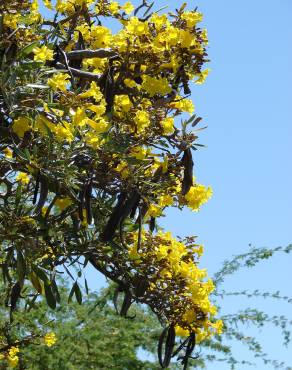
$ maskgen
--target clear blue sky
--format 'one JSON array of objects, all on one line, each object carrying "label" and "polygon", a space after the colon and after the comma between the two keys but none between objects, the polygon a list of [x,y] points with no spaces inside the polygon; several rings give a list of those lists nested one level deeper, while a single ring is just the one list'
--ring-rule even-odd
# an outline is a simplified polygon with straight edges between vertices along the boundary
[{"label": "clear blue sky", "polygon": [[[193,98],[198,114],[203,117],[208,129],[201,134],[200,141],[208,146],[195,153],[195,172],[199,182],[212,185],[214,192],[213,199],[198,213],[170,211],[164,225],[179,235],[196,234],[205,246],[205,256],[201,263],[211,274],[220,268],[222,261],[247,250],[249,242],[258,247],[285,246],[292,242],[291,212],[292,208],[292,176],[291,167],[292,127],[292,70],[292,30],[291,26],[292,0],[247,0],[243,1],[225,0],[200,0],[189,2],[189,6],[198,6],[205,16],[204,24],[209,32],[209,49],[211,73],[205,85],[193,88]],[[227,279],[224,288],[231,291],[244,289],[253,290],[257,288],[270,291],[281,290],[284,294],[292,296],[292,256],[283,255],[263,264],[252,270],[245,270]],[[250,306],[264,310],[273,315],[287,314],[292,319],[291,305],[255,300],[248,302],[239,298],[225,300],[222,304],[224,312],[232,313]],[[288,351],[282,348],[278,331],[270,327],[260,333],[259,337],[270,357],[281,360],[292,366],[292,345]],[[225,364],[208,365],[208,370],[224,370],[229,367]],[[236,352],[243,360],[247,353],[236,345]],[[259,363],[257,369],[265,369],[264,365]],[[245,366],[238,366],[236,370],[245,370]],[[251,335],[257,331],[250,330]]]},{"label": "clear blue sky", "polygon": [[[291,156],[292,130],[291,126],[292,118],[291,88],[292,84],[292,29],[291,24],[292,0],[220,0],[199,0],[187,2],[190,7],[198,6],[205,16],[204,24],[209,32],[209,49],[211,73],[205,85],[193,88],[193,98],[197,113],[203,117],[209,128],[200,134],[200,142],[208,146],[195,152],[195,173],[199,182],[212,185],[214,192],[213,199],[198,213],[170,211],[162,224],[168,229],[179,235],[198,235],[206,250],[201,266],[207,267],[211,275],[221,266],[222,261],[236,254],[246,251],[250,242],[255,246],[285,246],[292,242],[291,230],[292,188]],[[226,280],[225,289],[234,290],[248,289],[253,290],[257,288],[270,291],[282,290],[284,294],[292,296],[291,273],[292,256],[280,256],[252,270],[245,270]],[[292,305],[275,304],[268,300],[261,303],[255,300],[248,303],[238,298],[225,300],[222,304],[224,312],[232,312],[254,305],[272,314],[289,314]],[[273,358],[286,361],[292,367],[292,353],[282,348],[278,331],[270,328],[259,335],[265,348]],[[89,275],[91,288],[99,288],[103,281],[90,271]],[[224,370],[229,368],[226,364],[208,366],[208,370]],[[244,359],[246,352],[236,345],[237,355]],[[171,2],[157,0],[157,8]],[[183,1],[175,0],[170,6],[179,6]],[[259,362],[258,369],[266,369]],[[236,370],[246,370],[243,365]]]}]

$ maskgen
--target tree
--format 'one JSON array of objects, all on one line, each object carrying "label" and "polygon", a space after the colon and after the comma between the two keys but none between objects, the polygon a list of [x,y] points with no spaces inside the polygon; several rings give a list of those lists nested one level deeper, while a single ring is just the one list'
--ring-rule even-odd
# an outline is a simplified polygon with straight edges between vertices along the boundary
[{"label": "tree", "polygon": [[[55,310],[60,301],[57,277],[62,269],[72,276],[72,265],[78,270],[69,294],[82,303],[82,292],[78,283],[88,262],[118,285],[116,293],[124,296],[119,312],[125,318],[133,301],[147,304],[165,328],[159,340],[159,362],[162,367],[168,367],[174,349],[175,335],[187,336],[182,347],[184,369],[195,345],[222,331],[222,321],[215,321],[216,308],[208,298],[215,285],[197,265],[203,250],[192,236],[181,241],[160,230],[157,221],[167,206],[181,207],[188,206],[196,212],[211,197],[212,189],[199,184],[193,177],[192,151],[198,148],[196,126],[202,118],[194,115],[178,124],[178,117],[184,112],[193,113],[193,103],[188,99],[191,79],[201,85],[208,74],[208,69],[202,70],[206,61],[207,31],[198,27],[203,15],[196,10],[188,11],[184,3],[176,12],[161,15],[145,0],[135,9],[129,1],[122,5],[117,2],[104,0],[58,0],[54,6],[49,0],[43,2],[53,13],[53,17],[45,19],[38,9],[38,1],[3,0],[1,4],[0,40],[1,73],[0,94],[0,163],[1,185],[0,208],[1,264],[5,289],[3,304],[10,307],[10,313],[2,329],[3,334],[1,352],[8,357],[11,350],[16,366],[18,346],[26,344],[35,337],[33,332],[19,339],[12,339],[14,317],[22,299],[31,307],[40,294],[45,296],[48,306]],[[118,22],[121,28],[115,35],[106,25],[110,20]],[[29,280],[35,289],[34,295],[24,288]]]},{"label": "tree", "polygon": [[[137,305],[132,306],[129,312],[132,319],[121,318],[117,313],[113,303],[116,288],[112,285],[98,293],[90,293],[86,295],[83,304],[79,305],[76,300],[72,300],[68,306],[65,302],[69,292],[69,284],[59,281],[59,287],[63,303],[56,310],[48,309],[44,298],[33,302],[33,309],[28,309],[22,304],[14,318],[14,329],[16,338],[21,335],[16,332],[23,330],[37,332],[48,332],[54,330],[57,340],[51,348],[44,346],[44,340],[41,336],[28,346],[23,348],[20,357],[22,368],[39,370],[54,369],[99,369],[103,368],[112,369],[155,369],[159,367],[156,351],[157,341],[160,335],[160,326],[158,320],[148,308]],[[202,342],[196,349],[200,355],[189,361],[190,368],[208,368],[208,364],[218,361],[226,363],[226,368],[236,369],[241,365],[252,365],[257,358],[262,360],[261,368],[269,365],[277,369],[292,369],[281,361],[273,360],[270,355],[264,352],[261,343],[245,331],[251,325],[269,330],[266,326],[272,323],[282,331],[284,344],[288,344],[291,331],[290,327],[291,321],[286,317],[274,315],[270,316],[254,307],[245,309],[242,301],[242,309],[238,312],[234,312],[228,315],[222,315],[219,310],[219,316],[224,322],[224,330],[223,334]],[[224,263],[222,267],[215,275],[216,289],[213,294],[217,306],[220,306],[221,297],[225,298],[230,295],[235,295],[247,299],[253,297],[281,300],[288,303],[292,303],[292,298],[283,296],[279,293],[255,291],[229,292],[221,288],[225,278],[243,267],[252,268],[260,262],[271,258],[277,253],[290,253],[292,249],[290,245],[286,247],[269,248],[255,248]],[[250,355],[246,358],[242,359],[235,355],[233,338],[249,348]],[[180,364],[171,363],[169,369],[180,369]],[[141,348],[146,351],[147,356],[138,356]],[[8,310],[1,309],[1,317],[5,318]],[[5,362],[1,362],[5,369]],[[22,310],[26,311],[25,316]]]}]

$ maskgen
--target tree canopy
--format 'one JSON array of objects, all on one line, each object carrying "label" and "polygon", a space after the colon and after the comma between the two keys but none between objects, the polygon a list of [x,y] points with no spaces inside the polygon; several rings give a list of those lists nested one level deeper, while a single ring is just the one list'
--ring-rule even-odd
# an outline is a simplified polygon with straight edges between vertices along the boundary
[{"label": "tree canopy", "polygon": [[[3,0],[0,6],[0,57],[1,61],[0,90],[0,210],[1,266],[5,287],[3,304],[10,307],[10,314],[4,326],[1,352],[17,364],[19,341],[10,338],[15,312],[22,299],[33,301],[43,294],[52,310],[58,306],[60,299],[57,276],[65,271],[70,276],[74,265],[77,274],[69,294],[69,301],[74,294],[78,302],[82,303],[82,292],[78,282],[88,262],[117,284],[115,303],[119,302],[118,295],[123,294],[123,299],[117,310],[125,318],[133,301],[145,304],[155,313],[164,328],[159,340],[158,351],[160,366],[167,367],[174,352],[183,357],[184,369],[195,345],[222,332],[222,321],[215,319],[216,309],[208,297],[215,287],[205,270],[197,267],[203,250],[194,237],[179,239],[160,229],[157,221],[169,206],[180,208],[187,206],[196,212],[211,197],[212,189],[199,183],[193,175],[192,152],[199,147],[197,123],[202,119],[193,114],[194,106],[190,98],[190,83],[202,84],[209,71],[203,67],[208,60],[206,49],[208,42],[207,31],[199,26],[203,15],[196,10],[187,10],[185,3],[173,12],[163,14],[152,4],[144,0],[135,8],[129,1],[122,5],[115,1],[99,0],[67,0],[43,3],[50,11],[49,16],[40,13],[38,1]],[[175,351],[175,335],[187,336],[182,345]],[[29,280],[35,289],[34,294],[24,288]],[[33,338],[33,333],[27,336],[23,343]],[[112,33],[114,23],[119,30]]]}]

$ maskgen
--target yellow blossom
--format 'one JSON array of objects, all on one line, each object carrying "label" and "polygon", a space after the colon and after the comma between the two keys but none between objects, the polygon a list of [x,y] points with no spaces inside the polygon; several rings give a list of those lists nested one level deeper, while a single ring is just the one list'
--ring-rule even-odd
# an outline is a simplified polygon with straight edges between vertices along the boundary
[{"label": "yellow blossom", "polygon": [[137,128],[137,132],[139,133],[144,130],[144,129],[150,125],[150,120],[149,113],[145,111],[138,111],[135,116],[134,121],[136,124]]},{"label": "yellow blossom", "polygon": [[182,98],[178,96],[174,102],[170,103],[170,107],[173,108],[177,109],[183,112],[187,112],[191,114],[194,112],[194,105],[191,99]]},{"label": "yellow blossom", "polygon": [[124,179],[129,177],[130,173],[127,162],[125,161],[121,161],[117,166],[115,169],[116,169],[116,171],[120,173],[122,178],[124,178]]},{"label": "yellow blossom", "polygon": [[203,20],[203,14],[196,11],[184,11],[186,12],[182,13],[181,18],[186,21],[187,25],[189,28],[193,28],[195,25]]},{"label": "yellow blossom", "polygon": [[131,17],[127,24],[126,29],[128,32],[136,36],[141,36],[147,34],[149,30],[147,22],[143,22],[141,21],[136,17]]},{"label": "yellow blossom", "polygon": [[168,117],[161,121],[160,123],[163,129],[163,134],[165,135],[169,135],[173,133],[174,131],[174,118],[170,117]]},{"label": "yellow blossom", "polygon": [[113,14],[116,14],[119,10],[119,3],[115,1],[112,1],[108,6],[109,11]]},{"label": "yellow blossom", "polygon": [[6,158],[12,158],[13,156],[13,151],[7,147],[8,148],[3,149],[3,152]]},{"label": "yellow blossom", "polygon": [[172,91],[171,87],[169,85],[167,78],[156,78],[149,76],[145,75],[147,76],[143,76],[143,82],[141,88],[143,89],[152,97],[156,94],[166,95]]},{"label": "yellow blossom", "polygon": [[31,121],[26,117],[20,117],[16,119],[15,118],[12,128],[13,132],[14,132],[22,139],[26,131],[29,131],[31,127]]},{"label": "yellow blossom", "polygon": [[132,13],[135,8],[131,2],[126,2],[122,7],[122,8],[127,15],[131,13]]},{"label": "yellow blossom", "polygon": [[58,198],[55,203],[55,206],[59,208],[62,211],[72,204],[72,200],[69,198]]},{"label": "yellow blossom", "polygon": [[186,202],[187,200],[187,205],[194,211],[199,211],[200,207],[209,200],[212,195],[212,191],[211,187],[207,187],[207,188],[203,185],[199,184],[195,184],[197,185],[191,187],[189,191],[185,196]]},{"label": "yellow blossom", "polygon": [[174,201],[173,200],[172,196],[165,194],[166,195],[162,195],[159,199],[159,205],[162,207],[168,206],[172,205]]},{"label": "yellow blossom", "polygon": [[51,332],[50,332],[48,333],[44,336],[44,338],[45,344],[49,347],[50,347],[55,344],[55,343],[57,339],[55,333]]},{"label": "yellow blossom", "polygon": [[52,89],[54,91],[60,90],[64,92],[66,91],[66,87],[69,82],[70,77],[69,74],[65,73],[56,73],[52,78],[48,79],[48,81],[47,83]]},{"label": "yellow blossom", "polygon": [[53,8],[52,3],[51,5],[51,0],[43,0],[44,4],[48,9],[52,10]]},{"label": "yellow blossom", "polygon": [[21,184],[26,185],[29,183],[30,179],[30,177],[24,172],[19,172],[19,173],[16,177],[16,181],[20,182]]},{"label": "yellow blossom", "polygon": [[211,70],[207,68],[198,75],[199,76],[198,80],[195,81],[196,84],[203,84],[205,81],[210,71]]},{"label": "yellow blossom", "polygon": [[39,61],[44,62],[48,60],[53,60],[53,50],[49,49],[47,46],[43,45],[44,46],[34,48],[33,51],[34,55],[34,59],[35,61]]}]

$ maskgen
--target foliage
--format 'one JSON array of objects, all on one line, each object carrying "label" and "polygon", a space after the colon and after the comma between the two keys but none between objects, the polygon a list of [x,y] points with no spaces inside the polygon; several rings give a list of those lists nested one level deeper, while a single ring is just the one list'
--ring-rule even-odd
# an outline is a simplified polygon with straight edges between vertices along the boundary
[{"label": "foliage", "polygon": [[[117,315],[114,305],[115,287],[112,285],[97,294],[92,292],[86,295],[83,304],[79,305],[75,299],[69,305],[65,303],[69,287],[61,281],[59,285],[62,304],[55,310],[48,309],[44,298],[39,299],[33,303],[33,309],[26,310],[23,304],[18,307],[18,312],[14,314],[13,334],[17,338],[21,337],[21,332],[26,331],[43,333],[39,338],[35,338],[29,346],[22,346],[20,353],[20,365],[26,369],[91,369],[103,368],[124,369],[155,369],[159,367],[156,351],[157,341],[160,335],[160,325],[154,314],[145,306],[135,305],[130,308],[129,315],[134,319],[125,319]],[[237,369],[246,366],[270,366],[276,369],[292,370],[285,363],[271,358],[269,354],[265,353],[261,343],[255,337],[251,336],[250,327],[262,328],[268,333],[271,323],[282,331],[284,345],[288,345],[291,331],[291,319],[276,315],[270,316],[254,307],[245,309],[229,314],[222,314],[220,309],[218,315],[224,322],[224,331],[222,335],[211,338],[200,343],[196,349],[195,358],[189,361],[190,368],[208,368],[208,364],[213,362],[226,363],[226,368]],[[242,261],[233,271],[232,274],[241,267],[252,267],[279,252],[290,253],[292,249],[291,245],[283,248],[256,248],[225,262],[223,266],[235,266],[233,261]],[[221,299],[231,295],[249,298],[253,297],[279,300],[292,303],[292,298],[284,297],[279,293],[253,291],[227,292],[218,286],[213,294],[216,305],[220,306]],[[237,341],[250,351],[248,357],[241,359],[236,355],[234,346]],[[44,333],[50,333],[53,329],[57,339],[52,349],[44,345]],[[10,309],[6,308],[1,311],[2,326]],[[175,363],[171,363],[169,369],[179,369],[180,365]],[[232,271],[225,267],[225,277]],[[141,347],[147,355],[139,356]],[[223,279],[223,273],[224,269],[220,269],[220,275]],[[118,298],[118,305],[123,299]],[[2,368],[6,366],[2,361]]]},{"label": "foliage", "polygon": [[[14,325],[13,332],[16,337],[20,336],[19,330],[49,332],[53,329],[57,339],[52,347],[45,346],[43,338],[34,339],[29,346],[23,347],[20,353],[20,367],[24,369],[54,370],[87,369],[142,369],[149,370],[158,368],[158,362],[141,361],[137,355],[139,348],[152,352],[156,352],[156,343],[160,333],[160,326],[154,315],[137,306],[131,308],[131,314],[135,315],[135,320],[125,319],[117,315],[112,303],[113,288],[104,290],[101,294],[91,293],[87,296],[82,306],[72,301],[69,305],[63,304],[58,306],[56,310],[48,309],[45,300],[41,299],[34,303],[33,308],[23,316],[20,311],[15,315],[14,322],[22,325]],[[63,303],[69,293],[67,284],[59,283],[60,291]],[[0,369],[5,368],[5,363],[0,362]]]},{"label": "foliage", "polygon": [[[210,188],[197,183],[193,176],[192,151],[198,148],[196,126],[201,119],[195,115],[181,121],[180,129],[178,118],[184,112],[193,113],[194,108],[190,98],[189,82],[203,83],[209,71],[202,69],[206,59],[207,31],[198,27],[203,15],[196,10],[188,11],[185,3],[173,13],[159,15],[153,5],[144,0],[136,9],[128,2],[123,5],[105,0],[82,0],[44,1],[44,5],[52,11],[52,17],[45,19],[39,11],[37,0],[3,0],[0,6],[0,56],[1,60],[0,91],[0,173],[1,179],[0,210],[1,266],[5,287],[3,303],[11,308],[3,327],[2,352],[17,365],[19,339],[11,340],[16,310],[24,299],[29,310],[42,294],[50,308],[57,309],[61,299],[57,276],[64,271],[71,276],[74,265],[77,274],[69,294],[69,302],[74,296],[80,305],[83,300],[79,282],[84,268],[89,262],[99,271],[118,284],[115,303],[120,292],[124,298],[118,310],[125,318],[132,302],[146,303],[165,328],[159,340],[159,360],[162,367],[169,365],[175,343],[175,334],[188,337],[182,349],[184,369],[195,344],[221,332],[223,323],[214,319],[217,310],[208,298],[215,286],[198,264],[202,249],[192,236],[181,241],[160,230],[156,221],[168,206],[180,207],[187,206],[197,212],[213,193]],[[22,343],[32,340],[36,334],[23,331]],[[115,34],[106,25],[113,21],[120,26]],[[34,286],[34,293],[25,288],[28,280]]]}]

